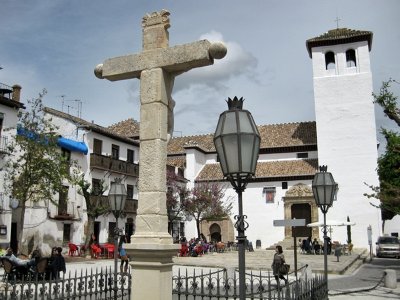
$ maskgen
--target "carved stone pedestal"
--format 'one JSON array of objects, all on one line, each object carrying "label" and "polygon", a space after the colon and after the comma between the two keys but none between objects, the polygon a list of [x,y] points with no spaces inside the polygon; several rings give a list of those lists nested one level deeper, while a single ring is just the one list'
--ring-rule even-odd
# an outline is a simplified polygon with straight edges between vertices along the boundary
[{"label": "carved stone pedestal", "polygon": [[172,282],[172,278],[173,256],[177,255],[179,249],[179,245],[175,244],[161,245],[163,244],[140,244],[138,245],[131,244],[126,245],[126,249],[131,258],[130,264],[132,269],[132,283],[131,300],[141,300],[145,299],[160,300],[172,300],[172,294],[171,290]]}]

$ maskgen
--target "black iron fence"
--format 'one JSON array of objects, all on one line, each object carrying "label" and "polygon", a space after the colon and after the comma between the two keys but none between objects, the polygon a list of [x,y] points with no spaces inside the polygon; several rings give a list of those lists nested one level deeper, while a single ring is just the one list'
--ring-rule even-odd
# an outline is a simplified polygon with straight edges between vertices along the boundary
[{"label": "black iron fence", "polygon": [[[9,278],[6,273],[2,282],[0,282],[0,300],[16,300],[29,299],[46,300],[51,299],[68,300],[83,299],[87,300],[110,299],[114,299],[114,273],[110,267],[101,270],[67,273],[62,278],[54,280],[48,280],[30,277],[19,280],[15,277]],[[129,271],[126,273],[118,273],[117,290],[117,300],[130,300],[131,284],[131,276]]]},{"label": "black iron fence", "polygon": [[[120,300],[130,300],[132,279],[129,271],[125,273],[118,273],[117,290],[114,289],[114,274],[111,267],[100,270],[68,273],[58,280],[47,280],[29,277],[18,280],[14,277],[9,279],[5,273],[3,280],[0,284],[0,300],[20,300],[25,299],[46,300],[50,299],[69,300],[85,300],[114,299],[116,290],[116,297]],[[172,292],[174,299],[211,299],[239,299],[239,283],[236,269],[221,269],[214,271],[194,270],[190,272],[186,269],[184,272],[178,271],[177,275],[173,277],[173,288]],[[292,274],[288,274],[289,284],[285,285],[277,283],[270,272],[259,271],[246,273],[246,299],[283,300],[323,300],[328,299],[328,292],[326,283],[323,276],[319,275],[303,280],[292,279]]]},{"label": "black iron fence", "polygon": [[[319,275],[303,280],[293,280],[286,285],[280,284],[280,282],[276,282],[274,276],[269,272],[260,272],[254,272],[246,273],[246,299],[285,300],[321,300],[328,299],[328,292],[326,282],[323,277]],[[204,272],[204,271],[197,272],[193,270],[190,275],[187,270],[184,273],[178,272],[177,276],[173,276],[173,293],[179,299],[239,299],[239,280],[236,270],[232,272],[227,269],[220,269],[220,270]]]}]

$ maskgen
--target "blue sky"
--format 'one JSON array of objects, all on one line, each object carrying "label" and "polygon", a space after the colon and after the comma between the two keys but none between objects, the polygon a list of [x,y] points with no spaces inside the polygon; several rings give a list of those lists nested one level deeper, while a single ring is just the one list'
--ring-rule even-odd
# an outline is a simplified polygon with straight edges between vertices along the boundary
[{"label": "blue sky", "polygon": [[[336,17],[340,19],[339,26],[359,30],[368,30],[374,32],[371,56],[371,64],[375,92],[379,89],[381,82],[391,77],[400,81],[400,67],[398,54],[400,47],[400,1],[396,0],[316,0],[282,1],[260,0],[247,1],[231,0],[165,0],[144,1],[134,0],[68,0],[2,0],[0,24],[0,82],[10,85],[17,84],[22,85],[22,101],[36,97],[44,87],[48,92],[44,100],[45,105],[76,115],[77,99],[82,102],[81,116],[85,119],[106,126],[128,118],[139,120],[139,81],[135,79],[116,82],[97,79],[93,73],[94,67],[108,58],[140,52],[142,45],[141,19],[146,13],[167,9],[170,13],[170,46],[187,43],[206,38],[212,41],[221,40],[229,47],[227,56],[213,65],[188,72],[176,77],[173,96],[176,102],[175,113],[175,135],[189,135],[210,133],[214,131],[220,113],[226,109],[225,99],[236,96],[245,98],[244,108],[251,111],[257,124],[267,124],[315,120],[313,98],[312,65],[305,46],[306,39],[318,36],[331,29],[336,28]],[[377,127],[393,124],[377,109]],[[394,86],[394,91],[400,96],[400,86]]]}]

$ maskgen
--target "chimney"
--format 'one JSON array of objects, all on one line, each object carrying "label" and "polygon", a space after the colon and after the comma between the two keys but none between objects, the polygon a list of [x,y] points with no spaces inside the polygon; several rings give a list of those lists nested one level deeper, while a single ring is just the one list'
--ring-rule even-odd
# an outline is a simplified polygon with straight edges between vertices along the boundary
[{"label": "chimney", "polygon": [[20,98],[21,88],[23,88],[19,85],[16,84],[12,86],[13,91],[12,94],[12,100],[18,102],[20,102]]}]

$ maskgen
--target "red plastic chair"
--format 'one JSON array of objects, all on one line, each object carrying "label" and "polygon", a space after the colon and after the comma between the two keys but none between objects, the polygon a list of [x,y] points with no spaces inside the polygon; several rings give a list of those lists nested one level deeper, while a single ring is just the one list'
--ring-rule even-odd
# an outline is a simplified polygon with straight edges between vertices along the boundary
[{"label": "red plastic chair", "polygon": [[106,250],[107,248],[108,258],[113,258],[114,256],[114,249],[116,247],[112,244],[108,243],[106,244],[105,245]]},{"label": "red plastic chair", "polygon": [[68,255],[70,256],[79,255],[78,252],[78,246],[74,244],[69,242],[68,245],[69,250]]},{"label": "red plastic chair", "polygon": [[92,252],[92,254],[94,258],[98,258],[100,256],[101,252],[101,248],[98,246],[94,244],[92,244],[91,246]]}]

